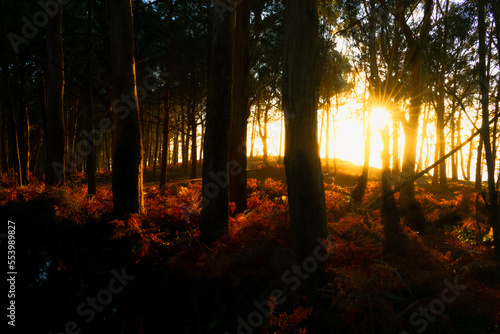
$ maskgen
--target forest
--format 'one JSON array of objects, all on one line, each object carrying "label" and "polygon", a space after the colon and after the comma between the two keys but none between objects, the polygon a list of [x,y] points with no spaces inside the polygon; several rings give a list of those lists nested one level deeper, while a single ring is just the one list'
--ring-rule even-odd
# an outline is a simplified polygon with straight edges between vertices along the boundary
[{"label": "forest", "polygon": [[88,333],[198,333],[202,334],[301,333],[500,333],[500,165],[496,158],[500,140],[500,2],[493,0],[2,0],[0,11],[1,46],[0,61],[0,243],[3,272],[3,333],[83,334]]}]

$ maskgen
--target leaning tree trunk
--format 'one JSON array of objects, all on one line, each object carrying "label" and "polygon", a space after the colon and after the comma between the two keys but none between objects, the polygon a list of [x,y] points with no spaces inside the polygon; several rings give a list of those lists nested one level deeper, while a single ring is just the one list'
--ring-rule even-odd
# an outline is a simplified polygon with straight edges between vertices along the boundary
[{"label": "leaning tree trunk", "polygon": [[283,103],[285,114],[285,165],[288,189],[291,237],[292,246],[300,257],[306,256],[317,244],[317,237],[325,238],[328,234],[327,229],[324,190],[324,185],[322,176],[317,134],[317,107],[319,92],[319,48],[318,7],[317,0],[285,0],[285,28],[283,87]]},{"label": "leaning tree trunk", "polygon": [[50,19],[47,26],[48,73],[47,76],[47,114],[46,118],[47,122],[46,135],[47,140],[46,147],[47,170],[45,176],[45,182],[47,186],[54,186],[64,182],[65,174],[65,132],[63,110],[64,82],[64,63],[62,33],[62,5],[59,9],[55,16]]},{"label": "leaning tree trunk", "polygon": [[[232,106],[233,40],[235,16],[234,11],[222,11],[215,9],[213,15],[213,35],[209,74],[206,116],[206,128],[204,142],[204,154],[202,178],[202,220],[200,228],[200,240],[205,243],[210,243],[216,240],[228,231],[229,211],[229,203],[228,186],[229,182],[228,171],[228,159],[230,126]],[[223,4],[227,6],[235,3],[231,0],[216,1],[216,6]]]},{"label": "leaning tree trunk", "polygon": [[134,41],[132,11],[131,0],[111,0],[112,9],[111,14],[111,51],[113,92],[116,99],[122,96],[130,96],[130,103],[121,103],[116,100],[113,104],[113,109],[115,128],[114,134],[112,178],[113,202],[113,209],[116,216],[122,217],[130,213],[143,213],[143,190],[142,137],[136,86],[134,50]]},{"label": "leaning tree trunk", "polygon": [[247,0],[241,3],[237,8],[236,13],[234,56],[233,95],[233,107],[230,137],[229,159],[242,168],[240,173],[230,174],[230,185],[229,183],[230,200],[235,203],[235,208],[234,215],[245,211],[247,206],[247,198],[246,194],[247,180],[247,123],[250,110],[248,105],[249,95],[249,83],[250,61],[249,47],[250,29],[250,11],[251,1]]}]

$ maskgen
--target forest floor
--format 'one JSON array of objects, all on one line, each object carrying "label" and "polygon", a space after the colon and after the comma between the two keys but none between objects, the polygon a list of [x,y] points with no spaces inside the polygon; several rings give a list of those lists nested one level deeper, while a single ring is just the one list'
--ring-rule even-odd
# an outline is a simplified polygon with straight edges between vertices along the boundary
[{"label": "forest floor", "polygon": [[145,171],[145,215],[131,215],[126,221],[112,218],[112,202],[109,171],[100,173],[97,196],[87,198],[83,175],[76,175],[62,188],[46,190],[41,182],[33,178],[28,187],[14,188],[7,176],[0,181],[0,218],[2,222],[13,221],[16,225],[16,326],[41,333],[119,333],[449,333],[500,333],[500,291],[494,265],[492,240],[484,202],[467,182],[449,182],[448,189],[433,189],[428,179],[417,182],[416,195],[424,211],[427,229],[419,234],[402,224],[403,236],[396,247],[386,247],[379,209],[367,209],[365,205],[380,196],[379,171],[372,169],[363,206],[353,206],[350,195],[360,172],[359,167],[339,161],[336,174],[325,172],[325,194],[330,238],[318,243],[318,256],[299,262],[289,247],[288,213],[284,167],[280,166],[263,167],[257,162],[249,165],[248,211],[230,218],[229,234],[209,247],[199,243],[200,203],[201,181],[188,181],[181,166],[169,168],[170,181],[163,193],[159,191],[151,170]]}]

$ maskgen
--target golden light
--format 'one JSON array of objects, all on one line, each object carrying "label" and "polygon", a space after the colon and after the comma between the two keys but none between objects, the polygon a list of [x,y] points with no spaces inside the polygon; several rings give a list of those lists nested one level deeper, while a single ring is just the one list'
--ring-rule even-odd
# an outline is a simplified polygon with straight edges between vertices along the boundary
[{"label": "golden light", "polygon": [[389,112],[384,108],[382,107],[377,107],[372,110],[371,119],[372,128],[377,129],[381,129],[384,127],[389,124],[390,118]]}]

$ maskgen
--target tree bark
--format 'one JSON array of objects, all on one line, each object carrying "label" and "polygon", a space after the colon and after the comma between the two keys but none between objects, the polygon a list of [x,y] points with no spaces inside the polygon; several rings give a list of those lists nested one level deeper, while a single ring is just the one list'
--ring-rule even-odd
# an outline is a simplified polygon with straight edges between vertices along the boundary
[{"label": "tree bark", "polygon": [[489,83],[488,74],[486,68],[486,27],[485,0],[479,0],[478,7],[479,57],[478,72],[479,70],[479,84],[481,96],[482,118],[481,135],[483,139],[484,146],[487,165],[488,179],[489,205],[490,216],[489,217],[490,223],[493,228],[494,250],[495,257],[497,264],[497,269],[498,279],[500,279],[500,231],[497,193],[495,187],[495,158],[492,153],[492,146],[490,141],[489,108]]},{"label": "tree bark", "polygon": [[196,82],[193,78],[193,83],[190,109],[189,116],[189,120],[191,132],[191,172],[190,179],[196,179],[197,175],[197,134],[196,111]]},{"label": "tree bark", "polygon": [[215,3],[215,9],[213,15],[213,35],[208,83],[206,127],[204,143],[204,154],[202,192],[202,219],[200,227],[200,240],[205,243],[211,243],[227,233],[229,217],[229,203],[228,186],[229,182],[228,169],[229,139],[232,103],[233,49],[234,45],[233,34],[235,19],[234,11],[230,10],[224,11],[217,7],[223,4],[227,6],[235,3],[231,0],[222,0]]},{"label": "tree bark", "polygon": [[62,5],[59,9],[55,16],[50,19],[47,25],[48,72],[47,79],[47,124],[46,131],[47,135],[46,152],[46,156],[48,164],[45,176],[45,180],[46,186],[54,186],[64,183],[66,170],[65,155],[65,131],[63,111],[63,102],[65,78],[64,71],[64,60],[62,36]]},{"label": "tree bark", "polygon": [[240,173],[230,175],[229,187],[230,201],[235,202],[235,208],[234,215],[245,211],[247,206],[247,198],[246,194],[247,180],[247,132],[248,118],[250,110],[248,105],[249,95],[250,52],[249,50],[250,34],[250,18],[251,0],[245,0],[240,3],[236,10],[236,17],[234,43],[233,105],[232,119],[230,136],[229,159],[242,168]]},{"label": "tree bark", "polygon": [[88,195],[96,195],[96,152],[97,148],[94,137],[94,118],[93,95],[93,52],[92,29],[92,0],[87,0],[87,21],[86,30],[88,46],[87,75],[87,130],[92,135],[88,139],[90,148],[87,157],[87,165]]},{"label": "tree bark", "polygon": [[[115,128],[114,135],[114,148],[112,174],[113,206],[114,214],[119,217],[123,217],[130,213],[143,213],[143,155],[141,127],[137,94],[135,70],[133,24],[131,0],[112,0],[111,5],[111,45],[112,75],[113,91],[115,99],[113,106]],[[116,101],[123,100],[124,95],[127,99],[126,103]]]},{"label": "tree bark", "polygon": [[424,14],[419,36],[415,37],[408,24],[405,17],[405,9],[400,0],[396,0],[396,10],[398,17],[398,23],[404,35],[409,46],[406,63],[410,66],[410,77],[409,75],[411,100],[410,102],[409,119],[403,125],[405,136],[405,141],[403,157],[403,163],[401,175],[401,183],[405,185],[401,188],[400,199],[400,205],[403,210],[407,225],[420,230],[424,228],[425,219],[419,203],[415,199],[415,184],[404,181],[412,179],[415,174],[416,154],[419,118],[422,102],[422,67],[424,56],[424,50],[431,27],[431,17],[433,10],[433,0],[426,0],[424,6]]},{"label": "tree bark", "polygon": [[169,143],[169,131],[170,109],[170,88],[168,85],[164,97],[163,102],[164,110],[163,133],[163,143],[161,163],[160,182],[159,187],[161,191],[164,191],[167,179],[167,162]]},{"label": "tree bark", "polygon": [[160,137],[159,129],[160,125],[161,107],[161,103],[158,104],[157,116],[156,118],[157,122],[156,127],[155,146],[154,154],[153,167],[153,177],[155,177],[156,173],[158,158],[159,141]]},{"label": "tree bark", "polygon": [[328,233],[327,228],[324,189],[317,135],[317,107],[319,92],[319,31],[318,8],[317,0],[285,0],[285,31],[283,85],[283,105],[285,113],[285,165],[288,189],[291,239],[293,248],[301,258],[307,256],[318,244],[317,238],[325,238]]}]

